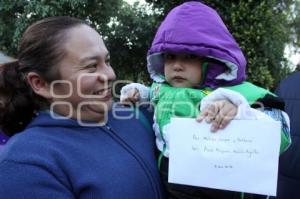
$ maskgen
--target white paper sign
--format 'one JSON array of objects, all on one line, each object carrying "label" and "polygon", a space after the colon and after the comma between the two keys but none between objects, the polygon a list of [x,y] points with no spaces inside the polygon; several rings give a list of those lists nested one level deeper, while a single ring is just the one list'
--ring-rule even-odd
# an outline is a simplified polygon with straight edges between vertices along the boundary
[{"label": "white paper sign", "polygon": [[227,190],[242,192],[276,196],[277,178],[280,144],[280,130],[281,126],[280,122],[272,121],[246,120],[233,120],[224,130],[220,130],[216,133],[212,133],[210,130],[211,125],[205,122],[197,123],[194,119],[176,118],[172,118],[170,125],[166,129],[170,137],[169,166],[169,182],[174,183]]}]

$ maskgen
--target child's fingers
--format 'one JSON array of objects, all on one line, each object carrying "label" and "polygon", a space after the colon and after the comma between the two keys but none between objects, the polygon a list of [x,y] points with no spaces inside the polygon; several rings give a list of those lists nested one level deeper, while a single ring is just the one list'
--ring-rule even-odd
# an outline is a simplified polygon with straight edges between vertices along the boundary
[{"label": "child's fingers", "polygon": [[214,105],[213,103],[211,104],[207,107],[197,116],[196,120],[199,122],[203,121],[204,118],[207,121],[205,122],[209,122],[211,121],[211,117],[215,114],[213,114],[214,110]]},{"label": "child's fingers", "polygon": [[221,129],[225,127],[232,119],[233,117],[228,113],[231,113],[231,109],[236,107],[230,103],[230,102],[222,100],[221,100],[214,103],[216,111],[217,109],[216,113],[217,113],[215,117],[212,122],[211,130],[212,132],[216,132],[219,129]]},{"label": "child's fingers", "polygon": [[235,116],[237,112],[237,108],[235,105],[228,101],[224,100],[219,100],[221,101],[216,101],[211,104],[204,110],[202,112],[197,118],[197,121],[201,122],[204,118],[207,123],[212,123],[211,130],[212,132],[216,132],[217,130],[225,128]]},{"label": "child's fingers", "polygon": [[207,114],[205,118],[205,121],[208,123],[210,123],[215,120],[216,117],[219,112],[220,109],[218,103],[214,103],[210,105],[209,105],[207,109]]},{"label": "child's fingers", "polygon": [[218,115],[217,119],[218,117],[218,120],[216,121],[215,130],[215,131],[219,129],[222,129],[226,127],[234,117],[233,118],[232,114],[227,113],[224,115]]},{"label": "child's fingers", "polygon": [[138,90],[136,89],[135,88],[133,95],[132,94],[133,97],[132,98],[137,101],[140,99],[140,94]]},{"label": "child's fingers", "polygon": [[126,97],[127,98],[123,98],[120,102],[125,105],[129,105],[133,103],[133,102],[132,98]]},{"label": "child's fingers", "polygon": [[120,100],[121,103],[123,104],[127,104],[129,101],[127,95],[126,97],[122,97]]},{"label": "child's fingers", "polygon": [[233,120],[237,112],[238,111],[234,108],[232,109],[230,109],[225,115],[225,116],[220,124],[220,128],[224,128],[229,124],[231,120]]},{"label": "child's fingers", "polygon": [[227,101],[224,105],[223,109],[219,112],[223,115],[224,115],[223,120],[223,125],[222,123],[223,128],[232,120],[233,120],[235,116],[237,113],[237,107],[234,105],[228,102]]},{"label": "child's fingers", "polygon": [[140,97],[140,95],[138,89],[135,88],[129,91],[128,92],[125,97],[124,96],[121,100],[121,103],[125,103],[123,104],[130,103],[135,103],[139,101]]},{"label": "child's fingers", "polygon": [[224,102],[222,107],[220,111],[213,122],[212,127],[212,131],[214,132],[218,130],[218,129],[222,129],[226,127],[230,122],[232,120],[233,120],[237,112],[237,107],[232,104],[228,102]]},{"label": "child's fingers", "polygon": [[211,130],[212,132],[216,132],[217,130],[222,129],[227,125],[232,118],[228,115],[227,116],[228,111],[224,110],[224,108],[220,110],[213,121],[212,120],[212,125]]},{"label": "child's fingers", "polygon": [[218,113],[212,122],[211,131],[214,132],[215,132],[219,129],[220,129],[221,124],[223,123],[224,117],[223,118],[222,114],[219,113],[219,115]]},{"label": "child's fingers", "polygon": [[208,114],[207,110],[202,111],[197,117],[196,120],[198,122],[202,122],[203,120]]}]

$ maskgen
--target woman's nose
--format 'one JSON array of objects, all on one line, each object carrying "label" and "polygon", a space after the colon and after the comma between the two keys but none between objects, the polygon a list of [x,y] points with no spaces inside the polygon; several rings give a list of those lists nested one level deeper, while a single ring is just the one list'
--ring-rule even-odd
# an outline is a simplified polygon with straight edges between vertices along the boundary
[{"label": "woman's nose", "polygon": [[106,66],[102,69],[104,70],[99,70],[99,73],[98,71],[100,81],[112,81],[116,79],[116,76],[114,71],[112,67],[107,65],[105,65]]},{"label": "woman's nose", "polygon": [[108,80],[112,81],[116,79],[116,76],[114,71],[112,67],[110,66],[108,66],[107,74]]}]

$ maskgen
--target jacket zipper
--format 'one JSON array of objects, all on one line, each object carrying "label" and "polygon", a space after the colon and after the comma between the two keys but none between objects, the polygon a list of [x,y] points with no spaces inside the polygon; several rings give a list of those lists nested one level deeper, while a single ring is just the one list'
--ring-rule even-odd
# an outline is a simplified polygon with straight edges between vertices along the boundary
[{"label": "jacket zipper", "polygon": [[157,190],[160,188],[157,188],[156,184],[153,179],[155,179],[154,178],[151,173],[149,168],[140,156],[136,153],[134,151],[122,138],[117,135],[117,134],[110,126],[106,125],[105,124],[105,129],[109,134],[113,138],[131,154],[137,161],[145,172],[147,177],[150,182],[152,188],[157,197],[157,198],[161,198],[160,192]]}]

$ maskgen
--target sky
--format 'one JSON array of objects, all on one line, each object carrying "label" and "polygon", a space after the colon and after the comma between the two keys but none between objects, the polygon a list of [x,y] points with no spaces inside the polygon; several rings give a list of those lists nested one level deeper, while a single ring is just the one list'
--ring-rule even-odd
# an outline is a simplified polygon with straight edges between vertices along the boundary
[{"label": "sky", "polygon": [[146,2],[143,0],[123,0],[125,1],[132,5],[134,2],[138,1],[142,3]]},{"label": "sky", "polygon": [[298,49],[298,53],[296,53],[294,52],[295,48],[287,45],[285,49],[285,57],[289,60],[290,60],[293,65],[295,65],[292,67],[297,67],[295,66],[299,63],[300,65],[300,49]]}]

